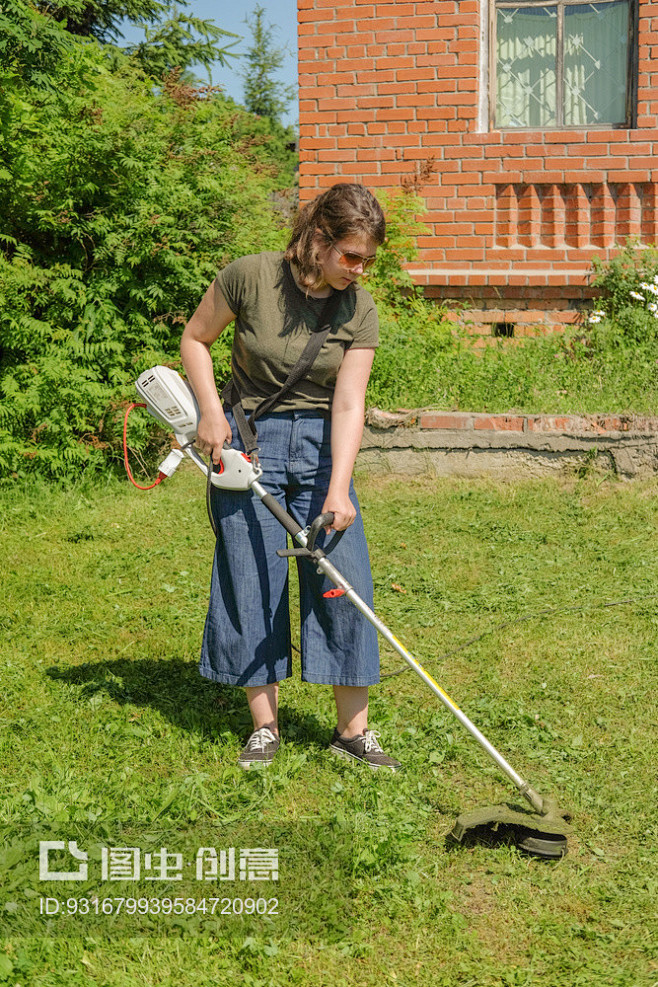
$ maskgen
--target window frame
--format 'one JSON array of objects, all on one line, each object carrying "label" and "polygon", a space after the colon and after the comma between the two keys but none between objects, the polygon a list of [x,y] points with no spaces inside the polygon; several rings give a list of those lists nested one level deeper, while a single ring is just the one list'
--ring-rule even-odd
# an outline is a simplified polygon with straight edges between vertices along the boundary
[{"label": "window frame", "polygon": [[[564,124],[564,12],[566,7],[581,5],[586,2],[599,3],[612,3],[616,0],[515,0],[489,0],[489,130],[506,132],[591,130],[630,129],[636,127],[638,64],[637,42],[638,30],[638,0],[627,0],[629,8],[626,77],[626,114],[624,122],[587,124]],[[497,9],[520,7],[557,7],[556,68],[556,124],[543,126],[505,127],[496,125],[497,92]]]}]

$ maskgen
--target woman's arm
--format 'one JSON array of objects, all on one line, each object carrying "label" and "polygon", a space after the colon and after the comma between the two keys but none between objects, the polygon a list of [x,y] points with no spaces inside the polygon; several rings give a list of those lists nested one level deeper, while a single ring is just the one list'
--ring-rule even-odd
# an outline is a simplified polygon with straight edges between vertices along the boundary
[{"label": "woman's arm", "polygon": [[365,406],[365,395],[375,351],[371,348],[357,348],[346,351],[338,373],[332,407],[332,430],[331,435],[332,469],[329,489],[321,512],[334,512],[335,518],[332,527],[337,530],[343,530],[353,523],[356,516],[356,509],[349,497],[349,486],[356,457],[360,447],[364,424]]},{"label": "woman's arm", "polygon": [[221,452],[225,442],[232,443],[231,429],[224,414],[215,382],[210,347],[235,317],[214,281],[209,287],[197,309],[187,324],[182,335],[180,350],[182,359],[188,378],[196,397],[200,412],[200,420],[195,444],[202,454],[210,455],[215,464],[219,464]]}]

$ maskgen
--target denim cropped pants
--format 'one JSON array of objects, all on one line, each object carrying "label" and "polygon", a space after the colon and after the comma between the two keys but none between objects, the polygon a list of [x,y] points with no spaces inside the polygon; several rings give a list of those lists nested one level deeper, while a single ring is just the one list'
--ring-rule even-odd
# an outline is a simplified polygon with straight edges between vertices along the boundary
[{"label": "denim cropped pants", "polygon": [[[289,559],[277,557],[276,550],[286,547],[286,532],[253,492],[214,490],[212,504],[218,531],[211,581],[210,602],[204,630],[200,667],[201,675],[214,681],[242,686],[259,686],[280,681],[292,674],[288,588]],[[302,681],[349,686],[367,686],[379,682],[379,659],[377,633],[363,615],[344,598],[326,599],[322,595],[334,585],[307,560],[299,559]],[[320,514],[328,488],[331,470],[330,420],[316,411],[292,411],[265,415],[257,421],[262,473],[261,483],[303,528]],[[331,561],[371,608],[373,591],[368,552],[356,494],[351,483],[350,494],[358,515],[330,555]],[[233,430],[233,447],[243,449],[231,412],[226,413]],[[322,531],[316,543],[323,546],[326,537]]]}]

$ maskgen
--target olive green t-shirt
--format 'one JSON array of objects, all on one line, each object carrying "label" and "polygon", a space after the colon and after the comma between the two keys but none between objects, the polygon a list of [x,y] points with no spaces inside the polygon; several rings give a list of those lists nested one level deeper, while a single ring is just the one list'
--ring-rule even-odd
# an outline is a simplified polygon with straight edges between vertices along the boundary
[{"label": "olive green t-shirt", "polygon": [[[320,315],[327,299],[307,297],[295,282],[289,265],[281,252],[266,252],[237,259],[218,273],[214,290],[219,290],[236,317],[232,359],[232,373],[246,412],[252,412],[261,401],[277,392],[300,357],[311,333],[318,327]],[[296,384],[273,410],[310,409],[328,411],[331,406],[337,374],[346,348],[375,348],[378,344],[378,319],[376,307],[369,293],[358,284],[341,291],[342,298],[332,322],[332,328],[307,376]]]}]

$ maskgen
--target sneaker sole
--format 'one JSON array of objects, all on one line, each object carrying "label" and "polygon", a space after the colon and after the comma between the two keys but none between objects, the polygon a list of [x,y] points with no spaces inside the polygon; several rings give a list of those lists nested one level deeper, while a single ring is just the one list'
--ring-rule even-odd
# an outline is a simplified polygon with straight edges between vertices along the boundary
[{"label": "sneaker sole", "polygon": [[238,766],[244,770],[248,770],[252,767],[265,768],[269,766],[273,763],[273,759],[264,761],[262,760],[246,761],[238,760]]},{"label": "sneaker sole", "polygon": [[331,751],[344,759],[367,765],[370,769],[375,771],[383,769],[392,771],[393,773],[401,769],[399,767],[382,764],[374,764],[358,757],[343,749],[330,744],[329,748]]}]

